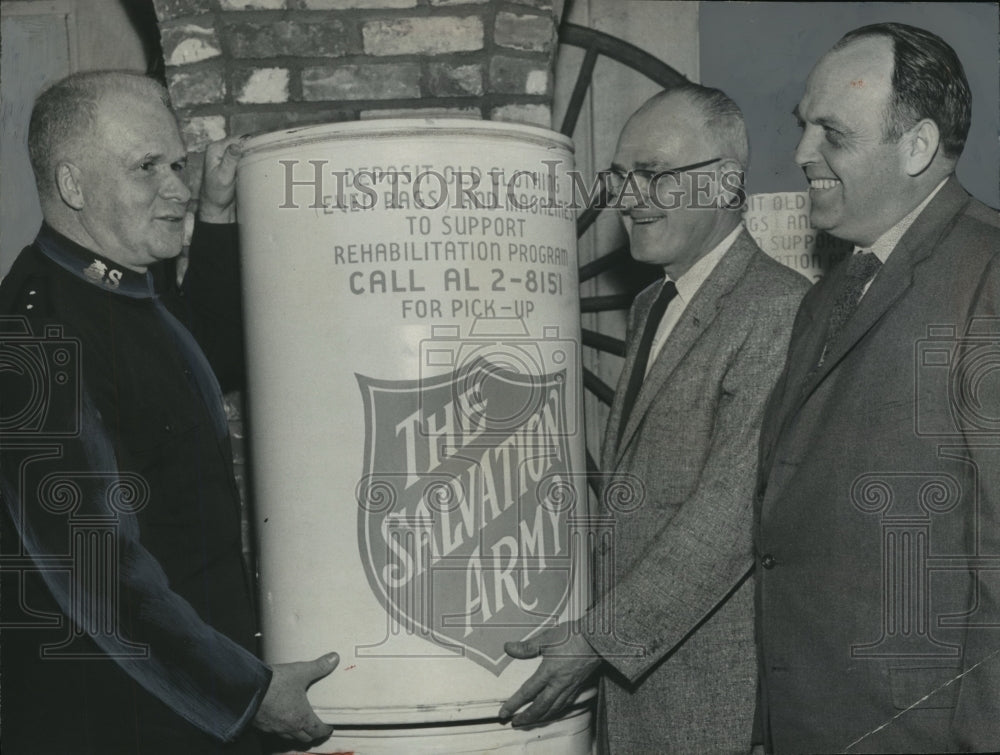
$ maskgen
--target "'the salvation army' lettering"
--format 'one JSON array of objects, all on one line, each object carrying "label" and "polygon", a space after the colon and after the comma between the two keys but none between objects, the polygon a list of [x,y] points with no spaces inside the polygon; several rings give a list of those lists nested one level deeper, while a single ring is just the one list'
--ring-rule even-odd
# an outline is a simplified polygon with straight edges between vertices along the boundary
[{"label": "'the salvation army' lettering", "polygon": [[445,404],[439,411],[427,411],[423,405],[396,425],[396,431],[404,436],[406,453],[406,488],[418,483],[421,474],[437,467],[442,460],[441,455],[470,445],[483,434],[486,426],[486,406],[478,385],[470,385],[457,392],[456,400]]},{"label": "'the salvation army' lettering", "polygon": [[[403,586],[429,566],[459,550],[472,537],[478,542],[480,532],[510,507],[538,489],[538,485],[547,474],[554,483],[562,481],[552,468],[565,459],[558,443],[560,394],[557,388],[550,388],[541,410],[529,416],[523,427],[496,445],[462,458],[472,462],[461,472],[440,483],[427,485],[411,511],[404,507],[389,514],[383,524],[383,535],[387,535],[388,525],[393,519],[406,521],[410,518],[431,522],[430,563],[420,561],[420,551],[414,556],[394,540],[386,537],[394,556],[383,570],[382,579],[390,588]],[[554,555],[564,555],[563,515],[543,500],[541,506],[520,507],[526,518],[517,517],[517,532],[500,538],[489,547],[495,563],[501,565],[495,581],[494,604],[499,611],[506,599],[521,602],[520,591],[530,585],[530,572],[545,569],[546,544]],[[477,544],[470,556],[466,579],[467,609],[477,608],[485,620],[491,619],[490,597],[471,582],[483,582],[482,558]],[[522,584],[514,585],[512,574],[519,553],[523,557]],[[521,606],[532,611],[537,605],[537,599]],[[481,436],[481,431],[465,437],[474,439]],[[455,446],[455,453],[470,446]],[[407,435],[418,434],[409,429]]]},{"label": "'the salvation army' lettering", "polygon": [[358,375],[365,404],[367,435],[364,474],[359,485],[359,544],[371,588],[391,616],[408,626],[419,626],[427,637],[441,646],[464,649],[467,656],[498,674],[510,660],[502,650],[504,641],[524,638],[561,613],[569,594],[573,568],[568,522],[574,501],[566,435],[564,373],[542,376],[521,375],[480,360],[469,367],[431,380],[381,381]]}]

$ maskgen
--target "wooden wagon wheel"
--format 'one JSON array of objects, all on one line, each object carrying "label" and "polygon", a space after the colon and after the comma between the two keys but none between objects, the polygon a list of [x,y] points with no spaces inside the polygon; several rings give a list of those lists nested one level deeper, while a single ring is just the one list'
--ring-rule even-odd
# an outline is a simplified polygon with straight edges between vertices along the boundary
[{"label": "wooden wagon wheel", "polygon": [[[581,113],[586,95],[591,84],[595,67],[600,57],[606,57],[624,65],[667,89],[688,81],[683,75],[651,54],[625,41],[596,30],[565,22],[559,28],[559,39],[561,44],[582,48],[586,51],[559,131],[565,135],[572,137]],[[579,268],[579,279],[581,284],[629,262],[630,258],[627,241]],[[638,289],[626,293],[581,298],[581,314],[628,309]],[[625,344],[623,340],[584,327],[582,331],[582,345],[622,357],[625,353]],[[615,390],[589,369],[583,367],[583,384],[585,389],[606,405],[610,406]],[[583,237],[607,204],[607,196],[602,188],[591,204],[577,219],[577,239]],[[596,492],[598,467],[594,456],[588,447],[586,454],[589,486]]]}]

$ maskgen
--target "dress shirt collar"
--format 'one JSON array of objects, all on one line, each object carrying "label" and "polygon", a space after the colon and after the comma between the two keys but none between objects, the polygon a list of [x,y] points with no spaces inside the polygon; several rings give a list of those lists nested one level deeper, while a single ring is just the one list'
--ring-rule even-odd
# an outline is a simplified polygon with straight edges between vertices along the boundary
[{"label": "dress shirt collar", "polygon": [[[743,230],[743,224],[740,223],[721,241],[710,251],[702,257],[674,282],[677,288],[677,296],[686,306]],[[666,280],[670,280],[670,276],[665,276]]]},{"label": "dress shirt collar", "polygon": [[877,239],[870,247],[861,247],[855,246],[854,252],[865,251],[871,251],[884,264],[899,241],[920,214],[940,190],[949,178],[945,177],[936,187],[920,204]]},{"label": "dress shirt collar", "polygon": [[47,257],[74,276],[108,292],[134,298],[150,298],[154,296],[153,278],[149,272],[140,273],[124,267],[78,244],[52,228],[47,223],[43,223],[36,239],[37,245]]}]

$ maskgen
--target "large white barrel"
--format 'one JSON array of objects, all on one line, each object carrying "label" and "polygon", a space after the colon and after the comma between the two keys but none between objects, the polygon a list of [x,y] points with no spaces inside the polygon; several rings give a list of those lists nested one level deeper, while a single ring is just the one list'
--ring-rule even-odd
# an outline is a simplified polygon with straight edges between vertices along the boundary
[{"label": "large white barrel", "polygon": [[[557,730],[517,733],[492,722],[500,705],[536,668],[537,662],[513,661],[503,653],[503,642],[526,638],[584,609],[586,504],[575,212],[571,204],[571,143],[563,136],[535,127],[463,120],[392,120],[309,127],[252,138],[239,168],[238,189],[245,297],[251,441],[265,658],[272,663],[302,660],[336,649],[342,658],[338,671],[312,688],[309,697],[323,720],[351,727],[318,751],[388,752],[392,739],[357,727],[419,724],[427,751],[478,751],[478,737],[525,752],[545,740],[544,752],[588,752],[589,736],[578,715]],[[440,735],[428,723],[470,727]]]}]

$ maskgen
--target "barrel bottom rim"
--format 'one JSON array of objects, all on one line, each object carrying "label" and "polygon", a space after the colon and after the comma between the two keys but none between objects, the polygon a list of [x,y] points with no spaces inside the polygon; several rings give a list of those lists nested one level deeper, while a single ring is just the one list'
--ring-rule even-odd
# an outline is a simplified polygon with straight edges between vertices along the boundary
[{"label": "barrel bottom rim", "polygon": [[[339,730],[375,730],[410,729],[505,724],[495,715],[505,700],[490,700],[458,705],[454,703],[416,707],[402,706],[395,708],[354,708],[313,706],[318,717],[324,722],[334,726]],[[597,695],[597,688],[589,688],[578,695],[574,702],[558,720],[568,719],[591,711]]]}]

